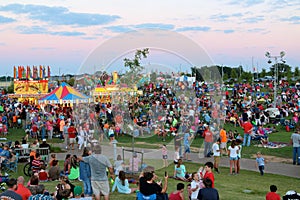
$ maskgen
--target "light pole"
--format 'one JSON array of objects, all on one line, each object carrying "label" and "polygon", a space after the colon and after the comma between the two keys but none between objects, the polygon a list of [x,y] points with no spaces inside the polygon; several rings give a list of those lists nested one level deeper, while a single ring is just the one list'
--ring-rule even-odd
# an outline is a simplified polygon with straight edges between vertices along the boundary
[{"label": "light pole", "polygon": [[275,76],[274,85],[274,98],[273,107],[276,108],[277,100],[277,89],[278,73],[278,60],[279,58],[282,63],[283,63],[287,62],[282,58],[285,56],[285,52],[283,51],[281,51],[280,54],[281,55],[273,56],[268,52],[267,51],[265,55],[268,59],[269,57],[268,63],[270,64],[272,63],[271,59],[274,59],[275,60],[274,71],[274,78]]}]

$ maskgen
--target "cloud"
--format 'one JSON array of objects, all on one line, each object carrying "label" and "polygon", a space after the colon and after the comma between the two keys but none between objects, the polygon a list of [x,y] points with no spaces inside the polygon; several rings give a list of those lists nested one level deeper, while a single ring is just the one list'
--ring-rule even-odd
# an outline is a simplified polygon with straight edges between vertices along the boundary
[{"label": "cloud", "polygon": [[6,43],[2,42],[0,42],[0,46],[6,46]]},{"label": "cloud", "polygon": [[231,29],[226,29],[228,30],[224,30],[222,31],[226,34],[234,33],[235,31]]},{"label": "cloud", "polygon": [[231,5],[241,5],[245,7],[249,7],[264,3],[264,0],[232,0],[232,1],[228,3]]},{"label": "cloud", "polygon": [[88,26],[100,25],[107,24],[116,20],[120,18],[119,16],[115,15],[110,15],[94,14],[86,13],[72,12],[64,7],[53,7],[41,5],[33,5],[29,4],[25,5],[19,4],[11,4],[0,7],[0,11],[11,12],[17,14],[28,14],[29,18],[33,20],[44,21],[42,22],[47,22],[53,25],[74,25],[83,27]]},{"label": "cloud", "polygon": [[300,24],[300,16],[292,16],[292,17],[281,19],[281,21],[285,21],[289,22],[293,24]]},{"label": "cloud", "polygon": [[50,32],[51,35],[66,36],[82,36],[86,35],[86,34],[82,32],[72,31],[62,31],[60,32]]},{"label": "cloud", "polygon": [[46,51],[51,50],[55,50],[55,48],[51,47],[33,47],[29,49],[34,50],[38,50],[36,51],[44,50],[48,50]]},{"label": "cloud", "polygon": [[16,28],[19,33],[24,34],[47,34],[49,33],[47,29],[43,27],[39,26],[30,26],[32,27],[24,26],[19,26]]},{"label": "cloud", "polygon": [[173,30],[175,26],[171,24],[167,24],[155,23],[146,23],[142,24],[134,25],[133,28],[140,29],[156,29],[169,30]]},{"label": "cloud", "polygon": [[17,21],[15,19],[2,16],[0,16],[0,24],[9,23]]},{"label": "cloud", "polygon": [[202,27],[198,26],[196,27],[182,27],[175,30],[179,32],[190,31],[201,31],[206,32],[210,30],[212,28],[205,26]]},{"label": "cloud", "polygon": [[133,29],[127,26],[123,26],[119,25],[121,26],[112,26],[106,27],[104,28],[113,32],[120,33],[122,33],[132,31]]},{"label": "cloud", "polygon": [[247,30],[248,32],[253,33],[257,33],[266,31],[266,29],[260,28],[253,28],[255,29],[251,29]]},{"label": "cloud", "polygon": [[252,17],[244,18],[243,21],[245,23],[257,23],[261,21],[264,21],[264,16],[255,16],[257,17]]},{"label": "cloud", "polygon": [[241,13],[234,13],[232,14],[219,14],[213,15],[209,18],[212,20],[220,22],[224,22],[229,20],[233,18],[239,18],[243,16],[243,14]]},{"label": "cloud", "polygon": [[46,34],[50,35],[67,36],[83,36],[86,34],[82,32],[72,31],[50,31],[47,29],[43,27],[39,26],[33,26],[29,27],[25,26],[19,26],[18,28],[17,26],[17,31],[22,34]]}]

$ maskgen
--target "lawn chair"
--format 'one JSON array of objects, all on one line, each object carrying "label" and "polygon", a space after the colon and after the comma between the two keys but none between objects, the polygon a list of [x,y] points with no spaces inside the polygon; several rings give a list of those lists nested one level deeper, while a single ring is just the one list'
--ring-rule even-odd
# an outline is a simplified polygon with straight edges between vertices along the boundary
[{"label": "lawn chair", "polygon": [[140,192],[138,192],[136,196],[137,198],[137,200],[155,200],[156,198],[156,194],[154,194],[147,196],[144,195]]},{"label": "lawn chair", "polygon": [[8,159],[7,161],[2,163],[2,168],[3,166],[4,171],[9,172],[17,172],[17,168],[18,164],[19,155],[17,152],[16,156],[16,160],[14,162],[10,162]]}]

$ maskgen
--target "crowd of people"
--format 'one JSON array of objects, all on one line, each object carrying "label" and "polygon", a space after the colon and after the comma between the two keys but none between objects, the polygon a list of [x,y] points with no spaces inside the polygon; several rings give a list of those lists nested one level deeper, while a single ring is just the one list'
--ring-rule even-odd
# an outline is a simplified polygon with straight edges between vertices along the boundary
[{"label": "crowd of people", "polygon": [[[139,190],[139,194],[147,196],[155,194],[165,199],[168,175],[165,176],[165,183],[156,185],[158,181],[153,171],[144,171],[140,178],[138,188],[130,188],[122,167],[117,172],[113,170],[113,166],[97,145],[92,149],[87,148],[93,139],[98,139],[101,144],[107,137],[111,143],[117,138],[132,131],[135,137],[154,134],[163,141],[170,137],[174,138],[174,177],[182,181],[191,181],[190,191],[191,199],[203,198],[203,195],[214,195],[218,199],[218,192],[214,188],[213,170],[219,173],[219,167],[220,157],[225,155],[229,157],[230,167],[230,174],[238,174],[240,170],[240,163],[242,147],[251,145],[251,140],[259,137],[262,141],[267,139],[269,134],[276,132],[276,125],[284,119],[285,123],[288,116],[293,115],[288,124],[298,124],[298,113],[300,102],[300,92],[297,87],[291,88],[281,85],[282,93],[276,101],[279,114],[274,118],[265,110],[271,106],[272,83],[258,83],[254,85],[246,84],[236,84],[230,93],[228,87],[223,98],[218,99],[213,96],[222,96],[222,87],[218,84],[209,85],[203,82],[196,82],[190,86],[185,82],[186,88],[164,82],[146,84],[141,88],[143,95],[134,96],[111,103],[96,103],[89,105],[79,105],[75,108],[59,106],[49,106],[45,108],[27,101],[21,102],[1,96],[0,113],[0,132],[4,137],[15,129],[23,129],[26,133],[21,142],[15,141],[13,146],[6,144],[1,148],[0,157],[0,163],[14,162],[13,148],[31,148],[33,173],[28,186],[32,196],[47,194],[41,182],[45,181],[60,180],[56,193],[47,195],[50,199],[54,197],[58,199],[69,198],[75,198],[83,193],[87,198],[94,194],[96,199],[100,199],[100,192],[107,200],[110,192],[107,174],[114,178],[113,191],[117,189],[121,193],[128,194]],[[41,156],[34,150],[39,147],[51,147],[46,142],[54,137],[64,140],[65,148],[69,150],[79,149],[84,151],[82,156],[68,154],[64,162],[64,168],[60,170],[58,161],[53,154],[47,166],[41,160]],[[190,161],[190,144],[192,139],[199,136],[204,138],[204,157],[214,156],[214,162],[205,163],[205,169],[187,175],[183,160]],[[299,134],[295,133],[292,137],[294,152],[293,163],[299,165]],[[183,198],[182,193],[185,185],[179,184],[176,191],[170,193],[170,199]],[[225,123],[230,123],[234,127],[241,126],[244,130],[243,134],[222,128]],[[84,189],[82,192],[72,184],[70,180],[83,180]],[[12,179],[8,184],[8,188],[13,188],[23,180],[20,176],[17,181]],[[258,153],[257,163],[261,174],[263,175],[263,161]],[[164,145],[162,152],[164,166],[168,166],[166,148]],[[140,170],[137,166],[128,167],[136,172]],[[32,143],[28,145],[28,138],[32,138]],[[262,87],[270,92],[261,92]],[[149,183],[152,190],[148,191]],[[107,167],[110,173],[105,172]],[[30,197],[34,199],[38,197]]]}]

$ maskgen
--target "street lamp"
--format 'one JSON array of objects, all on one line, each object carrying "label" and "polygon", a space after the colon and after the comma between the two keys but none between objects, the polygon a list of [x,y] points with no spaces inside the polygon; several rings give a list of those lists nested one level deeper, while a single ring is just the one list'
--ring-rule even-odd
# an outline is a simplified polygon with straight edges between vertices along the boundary
[{"label": "street lamp", "polygon": [[278,73],[278,60],[279,58],[282,63],[283,63],[287,62],[282,58],[285,56],[285,52],[283,51],[281,51],[280,54],[281,55],[273,56],[268,52],[265,53],[265,55],[268,59],[269,57],[268,64],[271,64],[272,63],[271,59],[274,59],[275,61],[275,63],[274,68],[275,66],[274,73],[275,78],[274,85],[274,98],[273,107],[276,108],[277,100],[277,89]]}]

